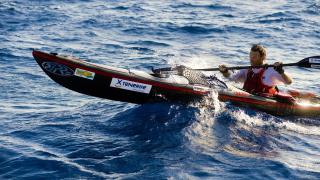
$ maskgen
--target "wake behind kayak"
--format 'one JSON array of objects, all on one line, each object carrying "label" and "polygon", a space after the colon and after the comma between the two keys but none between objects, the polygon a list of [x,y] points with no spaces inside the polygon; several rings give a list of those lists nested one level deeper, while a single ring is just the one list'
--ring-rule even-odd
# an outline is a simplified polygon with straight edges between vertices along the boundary
[{"label": "wake behind kayak", "polygon": [[243,106],[247,106],[276,115],[313,116],[320,116],[320,102],[312,103],[302,103],[298,101],[293,103],[282,102],[277,99],[258,96],[246,92],[238,88],[228,85],[228,88],[225,84],[214,77],[207,79],[203,79],[196,73],[186,70],[177,75],[163,76],[159,76],[159,74],[149,73],[143,71],[119,68],[91,63],[69,56],[59,55],[55,53],[51,54],[39,51],[33,51],[33,55],[35,59],[44,72],[52,79],[59,84],[67,88],[80,93],[101,98],[125,102],[140,104],[152,102],[167,101],[175,101],[185,102],[196,101],[207,96],[214,89],[218,90],[219,100],[231,102]]}]

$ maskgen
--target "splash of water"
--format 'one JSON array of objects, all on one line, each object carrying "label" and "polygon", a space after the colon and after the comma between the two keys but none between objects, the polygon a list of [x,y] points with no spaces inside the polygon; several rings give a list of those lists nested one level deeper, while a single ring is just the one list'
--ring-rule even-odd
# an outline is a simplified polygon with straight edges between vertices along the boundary
[{"label": "splash of water", "polygon": [[[168,64],[173,66],[178,65],[183,65],[190,68],[194,69],[201,68],[212,67],[212,63],[213,65],[216,58],[211,56],[203,55],[193,55],[189,57],[179,56],[179,55],[168,59]],[[208,76],[213,74],[214,72],[205,71],[201,72]]]},{"label": "splash of water", "polygon": [[220,114],[220,113],[224,111],[224,104],[218,100],[218,94],[216,91],[212,91],[210,95],[206,98],[199,102],[190,105],[197,107],[199,111],[196,114],[196,120],[185,131],[185,135],[188,139],[190,144],[190,149],[198,151],[209,154],[213,151],[219,151],[222,141],[224,141],[224,138],[222,138],[216,133],[220,134],[221,131],[223,135],[225,128],[220,129],[221,125],[218,123],[216,123],[216,119]]}]

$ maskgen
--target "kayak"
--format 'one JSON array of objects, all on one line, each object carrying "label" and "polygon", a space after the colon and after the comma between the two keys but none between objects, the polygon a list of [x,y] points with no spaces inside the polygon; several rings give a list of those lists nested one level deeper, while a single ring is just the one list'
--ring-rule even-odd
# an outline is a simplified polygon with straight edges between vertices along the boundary
[{"label": "kayak", "polygon": [[236,105],[244,106],[260,110],[274,115],[285,116],[320,116],[320,100],[315,98],[311,101],[302,100],[298,99],[293,102],[289,102],[273,97],[265,97],[251,94],[239,88],[226,84],[214,77],[206,79],[195,73],[186,69],[181,73],[162,76],[155,72],[151,73],[139,70],[119,68],[92,63],[70,56],[64,55],[60,55],[56,53],[48,53],[34,50],[33,55],[36,61],[44,72],[53,80],[59,84],[71,90],[84,94],[101,98],[119,101],[139,104],[164,101],[185,102],[196,101],[206,97],[215,89],[218,93],[218,100],[226,102],[230,102]]}]

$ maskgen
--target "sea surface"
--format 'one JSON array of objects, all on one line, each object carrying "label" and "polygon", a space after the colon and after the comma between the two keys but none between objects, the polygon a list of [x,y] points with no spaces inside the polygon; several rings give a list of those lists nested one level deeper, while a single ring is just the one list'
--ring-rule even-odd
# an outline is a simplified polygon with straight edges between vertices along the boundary
[{"label": "sea surface", "polygon": [[[268,52],[268,63],[279,61],[286,63],[297,62],[303,58],[320,54],[320,0],[294,0],[240,1],[232,0],[202,1],[136,0],[132,1],[118,0],[100,1],[94,0],[0,0],[0,179],[258,179],[320,179],[320,118],[277,117],[247,108],[240,108],[227,103],[221,103],[216,100],[216,94],[210,99],[203,102],[186,104],[170,103],[158,103],[138,105],[101,99],[80,94],[64,88],[49,79],[36,63],[31,54],[33,49],[76,56],[91,62],[124,68],[137,69],[150,72],[151,67],[166,66],[181,64],[194,68],[216,67],[221,64],[231,65],[249,65],[248,55],[251,45],[256,43],[264,45]],[[294,84],[281,88],[315,92],[320,95],[320,70],[291,67],[285,69],[294,79]]]}]

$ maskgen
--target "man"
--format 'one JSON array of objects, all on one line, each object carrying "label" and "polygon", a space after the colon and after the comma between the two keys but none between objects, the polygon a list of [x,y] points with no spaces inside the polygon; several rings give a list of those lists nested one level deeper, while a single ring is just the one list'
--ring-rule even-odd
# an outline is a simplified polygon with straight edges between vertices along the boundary
[{"label": "man", "polygon": [[[265,94],[274,95],[278,92],[276,86],[282,84],[292,84],[292,79],[285,73],[281,62],[274,63],[274,68],[266,68],[244,69],[239,71],[231,75],[228,69],[225,65],[219,65],[219,69],[223,76],[228,78],[233,81],[238,82],[244,82],[243,89],[250,93],[255,94]],[[266,57],[266,50],[263,46],[259,45],[253,45],[250,52],[250,62],[252,66],[256,66],[265,65]]]}]

